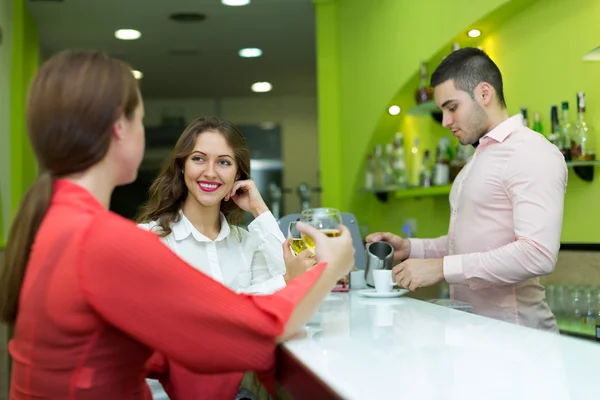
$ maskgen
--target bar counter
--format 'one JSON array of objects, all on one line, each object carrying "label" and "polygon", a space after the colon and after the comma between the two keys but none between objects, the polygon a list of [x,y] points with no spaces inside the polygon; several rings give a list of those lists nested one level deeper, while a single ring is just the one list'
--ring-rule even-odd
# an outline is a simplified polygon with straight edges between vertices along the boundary
[{"label": "bar counter", "polygon": [[280,347],[277,368],[277,382],[288,394],[298,399],[455,399],[459,400],[522,399],[567,400],[600,399],[600,344],[575,338],[519,326],[405,297],[393,298],[366,298],[353,291],[346,293],[332,293],[323,303],[303,332]]}]

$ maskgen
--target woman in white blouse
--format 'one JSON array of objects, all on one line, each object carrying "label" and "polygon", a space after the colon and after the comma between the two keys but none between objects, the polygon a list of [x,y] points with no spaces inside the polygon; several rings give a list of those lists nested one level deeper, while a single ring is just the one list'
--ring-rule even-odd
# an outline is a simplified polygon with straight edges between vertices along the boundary
[{"label": "woman in white blouse", "polygon": [[[170,157],[151,186],[147,204],[143,207],[138,220],[140,227],[156,232],[167,246],[194,267],[237,292],[252,293],[271,293],[285,286],[286,282],[311,267],[314,263],[307,252],[295,257],[291,255],[288,242],[284,238],[274,217],[266,205],[250,176],[250,153],[244,137],[237,127],[227,121],[213,117],[202,117],[191,123],[180,136]],[[203,398],[235,398],[243,373],[206,376],[192,373],[156,353],[149,364],[151,370],[161,381],[172,400],[181,400]],[[238,226],[245,212],[250,212],[255,217],[246,230]]]}]

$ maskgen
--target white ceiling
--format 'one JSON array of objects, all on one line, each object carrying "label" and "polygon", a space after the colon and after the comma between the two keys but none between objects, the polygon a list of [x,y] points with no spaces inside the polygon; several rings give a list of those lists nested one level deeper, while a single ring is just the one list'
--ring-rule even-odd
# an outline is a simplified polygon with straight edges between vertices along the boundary
[{"label": "white ceiling", "polygon": [[[145,98],[278,96],[295,95],[316,95],[314,10],[310,0],[252,0],[250,6],[226,7],[217,0],[26,0],[39,29],[41,50],[44,57],[65,48],[91,48],[102,49],[127,61],[135,68],[143,71],[142,89]],[[176,12],[199,12],[206,15],[206,20],[199,23],[177,23],[170,20],[169,15]],[[140,30],[143,37],[134,41],[122,41],[114,38],[114,30],[128,28]],[[256,59],[242,59],[236,54],[242,47],[260,47],[264,55]],[[255,81],[270,81],[273,85],[273,91],[266,94],[254,94],[249,88]],[[172,54],[183,49],[197,50],[197,54]]]}]

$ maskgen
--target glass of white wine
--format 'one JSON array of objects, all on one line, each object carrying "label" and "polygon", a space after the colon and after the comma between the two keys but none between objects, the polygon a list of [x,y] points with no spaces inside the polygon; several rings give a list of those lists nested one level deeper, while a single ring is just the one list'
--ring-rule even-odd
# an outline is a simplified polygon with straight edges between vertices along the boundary
[{"label": "glass of white wine", "polygon": [[[337,237],[341,235],[340,226],[342,223],[342,218],[339,210],[331,208],[314,208],[302,211],[301,217],[301,221],[310,225],[317,229],[329,237]],[[309,236],[301,234],[307,249],[314,255],[315,253],[315,245],[313,239]]]},{"label": "glass of white wine", "polygon": [[306,246],[302,237],[300,233],[296,227],[297,221],[292,221],[289,225],[289,230],[288,237],[290,241],[291,248],[294,255],[299,255],[302,251],[306,250]]}]

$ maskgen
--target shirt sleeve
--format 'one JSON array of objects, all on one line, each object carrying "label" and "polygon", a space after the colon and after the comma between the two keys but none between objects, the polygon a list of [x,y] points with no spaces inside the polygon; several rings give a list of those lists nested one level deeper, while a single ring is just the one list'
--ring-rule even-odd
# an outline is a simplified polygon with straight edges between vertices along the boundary
[{"label": "shirt sleeve", "polygon": [[485,252],[448,256],[444,258],[444,273],[446,280],[450,283],[468,285],[472,290],[482,286],[514,284],[534,277],[548,274],[553,271],[558,255],[562,225],[564,202],[568,173],[563,156],[559,151],[543,151],[539,149],[532,151],[531,146],[520,145],[507,165],[504,182],[506,191],[511,200],[513,209],[514,241],[504,246]]},{"label": "shirt sleeve", "polygon": [[411,247],[409,258],[416,258],[420,259],[427,258],[441,258],[448,255],[448,236],[447,235],[432,239],[409,239]]},{"label": "shirt sleeve", "polygon": [[237,294],[187,264],[161,242],[157,235],[142,230],[132,222],[107,212],[98,216],[87,230],[81,245],[77,272],[83,292],[91,306],[108,322],[147,346],[191,370],[200,373],[214,373],[253,370],[264,371],[273,367],[277,337],[281,335],[294,308],[318,279],[325,267],[324,263],[319,264],[276,293],[265,296],[253,296]]},{"label": "shirt sleeve", "polygon": [[253,272],[266,268],[270,277],[284,276],[286,268],[283,256],[282,243],[286,240],[280,229],[279,225],[271,212],[268,211],[261,214],[248,225],[249,235],[252,239],[252,243],[256,246],[256,251],[260,252],[264,257],[264,262],[266,265],[254,262],[261,261],[260,258],[254,257],[252,263],[253,275],[257,275]]}]

